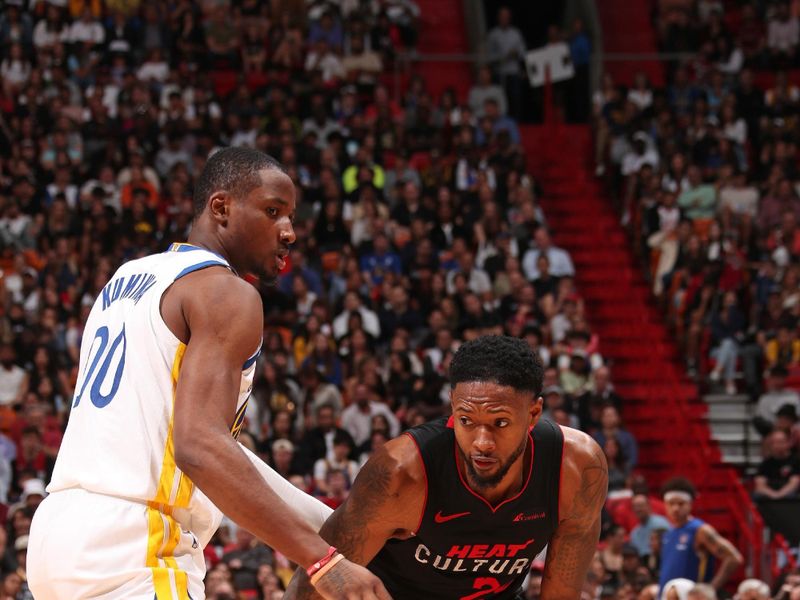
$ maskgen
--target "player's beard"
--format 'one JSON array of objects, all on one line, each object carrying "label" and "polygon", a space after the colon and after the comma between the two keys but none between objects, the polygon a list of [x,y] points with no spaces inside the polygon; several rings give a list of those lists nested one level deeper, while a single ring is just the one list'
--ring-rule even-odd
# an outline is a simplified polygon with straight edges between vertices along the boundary
[{"label": "player's beard", "polygon": [[529,436],[527,434],[520,445],[512,453],[506,461],[500,464],[498,469],[494,474],[488,475],[482,475],[475,469],[470,457],[464,453],[460,446],[456,444],[458,451],[465,466],[469,480],[472,483],[480,490],[485,490],[490,489],[498,485],[508,473],[510,469],[523,453],[527,446]]}]

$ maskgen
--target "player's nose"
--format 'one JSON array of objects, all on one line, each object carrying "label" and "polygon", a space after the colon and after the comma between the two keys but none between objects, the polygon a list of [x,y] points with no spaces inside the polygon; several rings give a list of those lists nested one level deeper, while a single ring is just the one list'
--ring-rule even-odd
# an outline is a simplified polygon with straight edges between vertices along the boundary
[{"label": "player's nose", "polygon": [[473,444],[476,450],[484,454],[490,453],[495,447],[495,441],[493,436],[487,427],[478,427]]},{"label": "player's nose", "polygon": [[281,229],[280,234],[280,241],[285,244],[293,244],[296,239],[296,235],[291,222],[288,220],[286,226]]}]

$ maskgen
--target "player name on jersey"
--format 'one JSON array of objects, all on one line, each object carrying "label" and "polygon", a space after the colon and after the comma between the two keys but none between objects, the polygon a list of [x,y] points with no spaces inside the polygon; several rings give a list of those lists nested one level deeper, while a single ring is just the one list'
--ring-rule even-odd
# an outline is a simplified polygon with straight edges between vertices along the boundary
[{"label": "player name on jersey", "polygon": [[102,309],[105,310],[112,304],[118,300],[129,298],[133,299],[136,304],[142,297],[156,282],[156,276],[150,273],[136,273],[131,275],[119,277],[112,280],[103,288],[101,293],[102,301]]}]

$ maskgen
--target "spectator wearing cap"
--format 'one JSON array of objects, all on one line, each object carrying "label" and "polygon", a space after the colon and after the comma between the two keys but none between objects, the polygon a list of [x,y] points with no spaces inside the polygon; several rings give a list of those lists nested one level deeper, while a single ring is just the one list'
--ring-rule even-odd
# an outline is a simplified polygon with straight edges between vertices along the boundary
[{"label": "spectator wearing cap", "polygon": [[758,399],[753,420],[753,424],[762,435],[768,434],[773,428],[778,411],[787,406],[792,407],[796,414],[800,409],[800,394],[795,390],[786,387],[785,383],[788,372],[785,367],[775,366],[769,370],[766,379],[766,391]]},{"label": "spectator wearing cap", "polygon": [[766,439],[766,456],[759,466],[755,479],[754,494],[760,500],[779,500],[797,497],[800,490],[800,461],[797,457],[792,455],[788,437],[784,431],[774,430]]},{"label": "spectator wearing cap", "polygon": [[638,463],[638,446],[635,439],[631,433],[622,428],[619,413],[616,407],[610,405],[604,407],[601,414],[601,428],[591,435],[601,447],[604,447],[606,439],[613,436],[617,439],[630,468],[634,468]]},{"label": "spectator wearing cap", "polygon": [[555,277],[574,276],[575,270],[570,256],[567,251],[552,244],[549,232],[545,227],[542,226],[536,229],[534,236],[535,247],[527,250],[523,257],[522,265],[526,276],[529,281],[533,281],[537,279],[539,275],[537,265],[538,258],[540,254],[546,255],[549,261],[550,269],[550,273]]},{"label": "spectator wearing cap", "polygon": [[[584,348],[572,348],[569,352],[568,357],[566,354],[559,357],[560,374],[559,375],[560,384],[568,396],[576,398],[586,393],[591,387],[590,377],[591,371],[591,367],[588,354]],[[563,362],[561,358],[567,358]]]},{"label": "spectator wearing cap", "polygon": [[665,530],[669,528],[669,522],[664,516],[653,513],[651,504],[647,495],[643,494],[637,494],[632,497],[631,506],[638,522],[630,534],[630,543],[642,557],[651,554],[651,536],[654,531],[659,530]]},{"label": "spectator wearing cap", "polygon": [[566,412],[569,416],[570,426],[577,429],[579,425],[577,417],[571,413],[564,391],[559,385],[549,385],[543,389],[542,394],[544,402],[544,408],[542,414],[542,418],[548,419],[556,423],[555,411],[562,410]]},{"label": "spectator wearing cap", "polygon": [[299,465],[297,456],[294,445],[289,439],[278,439],[273,441],[270,447],[271,463],[276,472],[287,479],[296,472]]}]

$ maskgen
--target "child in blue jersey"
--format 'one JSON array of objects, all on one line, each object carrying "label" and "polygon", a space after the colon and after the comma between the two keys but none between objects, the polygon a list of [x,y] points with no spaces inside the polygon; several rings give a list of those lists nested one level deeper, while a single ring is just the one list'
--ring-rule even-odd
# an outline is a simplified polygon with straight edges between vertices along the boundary
[{"label": "child in blue jersey", "polygon": [[[715,589],[720,589],[743,561],[740,553],[729,541],[719,535],[711,525],[691,515],[692,506],[696,493],[694,485],[686,478],[675,478],[668,481],[662,489],[667,515],[674,526],[663,535],[661,546],[661,558],[660,587],[673,579],[684,578],[696,582],[710,583]],[[715,569],[715,561],[719,561],[719,566]]]}]

